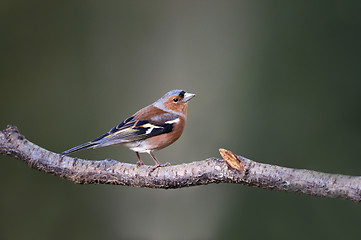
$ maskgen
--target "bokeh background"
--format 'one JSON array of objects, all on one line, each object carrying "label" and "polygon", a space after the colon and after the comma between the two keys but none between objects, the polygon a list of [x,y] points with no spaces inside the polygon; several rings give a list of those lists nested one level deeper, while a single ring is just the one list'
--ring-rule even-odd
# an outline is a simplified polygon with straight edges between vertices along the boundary
[{"label": "bokeh background", "polygon": [[[173,145],[155,154],[161,162],[181,163],[202,160],[209,157],[219,157],[218,148],[223,147],[256,161],[290,167],[361,176],[361,78],[361,1],[355,1],[158,1],[31,1],[1,0],[0,5],[0,101],[1,105],[0,128],[13,123],[31,141],[54,152],[59,152],[97,137],[142,107],[151,103],[171,89],[183,89],[198,94],[190,103],[188,123],[183,136]],[[228,184],[211,185],[175,190],[158,190],[99,185],[76,185],[69,181],[31,169],[21,161],[5,156],[0,156],[1,165],[0,172],[1,191],[0,202],[0,239],[261,239],[349,239],[361,235],[361,205],[349,201],[337,199],[325,199]],[[132,163],[136,162],[136,155],[124,147],[109,147],[81,152],[73,156],[97,160],[109,158]],[[146,164],[153,164],[149,156],[143,155]]]}]

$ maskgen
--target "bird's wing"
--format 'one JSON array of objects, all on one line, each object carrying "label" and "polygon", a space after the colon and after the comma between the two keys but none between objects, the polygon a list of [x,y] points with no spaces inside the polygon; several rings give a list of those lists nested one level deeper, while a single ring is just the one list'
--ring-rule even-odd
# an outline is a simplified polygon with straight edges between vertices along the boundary
[{"label": "bird's wing", "polygon": [[[138,112],[124,121],[115,126],[108,132],[92,141],[93,142],[101,143],[100,145],[104,147],[103,143],[108,142],[106,145],[109,145],[137,141],[149,138],[158,135],[171,132],[175,123],[179,122],[179,116],[174,113],[170,113],[150,105],[146,108]],[[115,143],[110,143],[113,141]]]}]

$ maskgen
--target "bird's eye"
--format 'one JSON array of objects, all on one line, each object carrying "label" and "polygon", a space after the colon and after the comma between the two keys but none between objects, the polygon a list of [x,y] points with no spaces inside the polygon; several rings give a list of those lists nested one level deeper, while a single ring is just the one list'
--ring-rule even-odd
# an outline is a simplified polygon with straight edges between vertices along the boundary
[{"label": "bird's eye", "polygon": [[173,101],[175,102],[177,102],[181,99],[177,98],[174,98]]}]

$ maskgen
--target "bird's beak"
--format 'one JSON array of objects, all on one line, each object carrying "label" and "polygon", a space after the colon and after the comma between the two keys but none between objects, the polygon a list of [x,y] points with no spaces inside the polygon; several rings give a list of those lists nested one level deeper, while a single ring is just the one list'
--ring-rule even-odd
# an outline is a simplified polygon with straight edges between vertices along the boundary
[{"label": "bird's beak", "polygon": [[184,95],[183,102],[187,102],[193,98],[195,95],[196,97],[196,94],[190,93],[185,93]]}]

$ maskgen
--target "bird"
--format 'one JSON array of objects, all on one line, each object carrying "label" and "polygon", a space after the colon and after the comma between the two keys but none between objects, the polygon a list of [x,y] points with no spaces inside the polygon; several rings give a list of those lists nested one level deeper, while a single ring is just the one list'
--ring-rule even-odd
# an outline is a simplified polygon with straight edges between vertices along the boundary
[{"label": "bird", "polygon": [[141,109],[134,114],[115,126],[107,132],[100,136],[90,141],[69,149],[61,153],[62,156],[71,154],[81,150],[98,148],[113,145],[123,145],[136,153],[138,159],[137,166],[144,165],[144,163],[141,159],[139,153],[148,153],[156,164],[151,168],[154,170],[159,167],[169,166],[169,163],[161,164],[152,153],[156,150],[162,149],[172,144],[182,135],[187,119],[187,115],[188,103],[196,94],[186,92],[183,90],[171,90],[164,95],[159,99],[153,103]]}]

